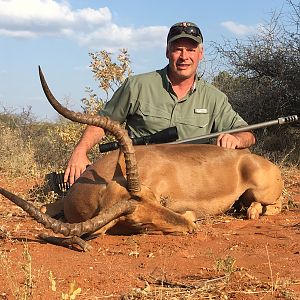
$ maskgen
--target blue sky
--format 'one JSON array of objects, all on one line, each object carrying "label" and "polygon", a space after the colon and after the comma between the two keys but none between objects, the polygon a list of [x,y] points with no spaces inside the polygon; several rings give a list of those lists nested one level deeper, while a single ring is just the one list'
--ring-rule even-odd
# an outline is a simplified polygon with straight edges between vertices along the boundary
[{"label": "blue sky", "polygon": [[92,87],[96,93],[100,93],[89,68],[90,60],[88,53],[103,50],[108,50],[114,52],[121,48],[127,48],[131,58],[133,70],[135,74],[141,73],[164,67],[167,63],[165,56],[165,44],[168,28],[173,24],[179,21],[191,21],[197,23],[204,36],[204,44],[209,54],[209,43],[213,41],[220,43],[225,39],[242,39],[258,30],[259,26],[269,20],[272,11],[284,11],[287,7],[287,2],[283,0],[253,0],[249,1],[237,0],[182,1],[176,0],[153,0],[149,1],[135,0],[107,0],[103,1],[85,0],[72,1],[36,0],[0,0],[0,112],[3,108],[12,109],[19,113],[23,108],[32,107],[32,112],[41,120],[55,119],[56,114],[47,102],[39,83],[37,67],[41,65],[49,85],[56,97],[61,100],[68,99],[70,107],[74,110],[80,110],[80,99],[86,96],[85,87]]}]

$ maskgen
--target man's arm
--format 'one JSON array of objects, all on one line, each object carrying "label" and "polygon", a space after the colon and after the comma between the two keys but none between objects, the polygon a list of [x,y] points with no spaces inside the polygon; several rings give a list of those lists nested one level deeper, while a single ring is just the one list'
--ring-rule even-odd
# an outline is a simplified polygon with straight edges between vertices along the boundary
[{"label": "man's arm", "polygon": [[76,146],[69,160],[65,171],[64,180],[66,182],[68,181],[72,185],[77,178],[83,173],[87,165],[91,164],[91,163],[87,156],[88,152],[92,149],[92,147],[99,143],[105,134],[103,129],[99,127],[91,126],[87,126],[80,140]]},{"label": "man's arm", "polygon": [[[66,182],[69,180],[71,186],[77,178],[83,173],[87,165],[91,164],[87,156],[92,147],[99,143],[105,134],[103,129],[98,127],[92,126],[87,126],[79,142],[75,148],[71,156],[65,171],[64,181]],[[99,112],[102,116],[107,116],[111,119],[117,121],[121,123],[125,121],[126,119],[131,105],[130,100],[130,95],[131,91],[129,78],[127,78],[124,83],[124,84],[119,87],[112,97],[109,102],[107,102],[104,109]]]},{"label": "man's arm", "polygon": [[220,134],[217,139],[217,145],[221,147],[229,148],[234,149],[240,149],[247,148],[254,144],[256,140],[254,135],[250,132],[237,132],[239,133],[227,134]]}]

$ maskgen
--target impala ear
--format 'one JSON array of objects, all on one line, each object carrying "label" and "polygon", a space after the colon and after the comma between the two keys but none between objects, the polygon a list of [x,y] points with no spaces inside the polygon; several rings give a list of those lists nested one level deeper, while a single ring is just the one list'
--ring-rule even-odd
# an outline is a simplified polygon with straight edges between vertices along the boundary
[{"label": "impala ear", "polygon": [[[112,181],[107,184],[106,188],[102,190],[100,195],[102,200],[109,202],[111,204],[113,204],[119,201],[132,199],[132,197],[126,188],[115,181]],[[101,204],[104,206],[106,206],[102,204],[104,203]]]}]

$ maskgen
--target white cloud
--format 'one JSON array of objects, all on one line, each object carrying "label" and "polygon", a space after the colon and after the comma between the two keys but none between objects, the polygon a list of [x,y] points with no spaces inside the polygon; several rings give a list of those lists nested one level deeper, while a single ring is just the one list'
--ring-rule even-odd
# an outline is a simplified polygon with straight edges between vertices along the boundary
[{"label": "white cloud", "polygon": [[106,7],[95,9],[90,8],[76,9],[72,9],[68,1],[40,0],[0,0],[0,36],[19,38],[36,38],[44,36],[62,36],[71,39],[84,46],[109,49],[112,51],[123,47],[131,48],[163,46],[163,42],[167,32],[167,27],[158,26],[138,28],[128,27],[121,27],[113,23],[111,11]]},{"label": "white cloud", "polygon": [[250,34],[256,32],[260,26],[260,25],[253,26],[249,26],[241,24],[236,23],[232,21],[224,21],[226,22],[222,22],[221,25],[233,33],[240,36]]},{"label": "white cloud", "polygon": [[124,27],[120,27],[115,24],[107,24],[106,26],[100,27],[96,30],[87,34],[85,34],[79,37],[78,38],[81,44],[85,45],[89,45],[96,48],[99,48],[99,45],[105,45],[105,48],[109,50],[113,50],[117,48],[123,47],[135,49],[147,47],[160,47],[165,45],[164,38],[166,37],[167,27],[160,26],[154,27],[144,27],[140,28]]},{"label": "white cloud", "polygon": [[12,37],[17,38],[32,38],[36,37],[36,34],[33,32],[25,30],[16,30],[0,29],[0,36]]}]

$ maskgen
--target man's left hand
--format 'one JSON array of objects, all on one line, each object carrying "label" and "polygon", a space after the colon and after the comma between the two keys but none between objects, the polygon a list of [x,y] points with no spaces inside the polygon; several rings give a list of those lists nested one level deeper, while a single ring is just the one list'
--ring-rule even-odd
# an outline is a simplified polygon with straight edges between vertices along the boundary
[{"label": "man's left hand", "polygon": [[217,145],[221,147],[233,149],[240,148],[241,144],[240,139],[236,136],[229,134],[220,134],[217,139]]}]

